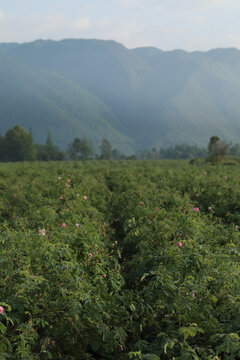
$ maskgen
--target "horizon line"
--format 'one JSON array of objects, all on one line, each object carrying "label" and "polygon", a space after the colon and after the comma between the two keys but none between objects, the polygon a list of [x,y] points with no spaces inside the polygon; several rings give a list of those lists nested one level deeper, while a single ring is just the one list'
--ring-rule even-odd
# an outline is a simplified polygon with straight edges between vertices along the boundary
[{"label": "horizon line", "polygon": [[228,47],[216,47],[210,48],[206,50],[188,50],[180,48],[175,48],[168,50],[164,50],[155,46],[151,45],[140,46],[136,47],[129,48],[125,46],[125,45],[118,41],[111,39],[105,40],[107,39],[89,38],[80,38],[68,37],[70,38],[54,39],[49,38],[43,39],[45,38],[40,38],[30,41],[22,41],[24,42],[12,41],[0,42],[0,45],[13,44],[24,45],[33,43],[39,41],[47,42],[48,41],[55,42],[59,42],[71,40],[79,41],[92,41],[109,42],[113,42],[120,45],[129,50],[132,50],[146,48],[150,48],[158,50],[164,52],[169,52],[180,51],[188,53],[207,53],[211,51],[218,50],[235,50],[240,51],[237,47],[230,46]]}]

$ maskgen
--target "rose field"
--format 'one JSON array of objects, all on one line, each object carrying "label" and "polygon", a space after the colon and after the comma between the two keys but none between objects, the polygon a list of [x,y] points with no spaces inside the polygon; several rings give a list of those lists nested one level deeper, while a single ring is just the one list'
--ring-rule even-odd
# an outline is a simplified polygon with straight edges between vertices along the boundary
[{"label": "rose field", "polygon": [[214,165],[205,162],[163,161],[113,161],[14,163],[0,164],[0,339],[0,359],[107,360],[141,360],[240,359],[240,226],[240,163],[232,161]]}]

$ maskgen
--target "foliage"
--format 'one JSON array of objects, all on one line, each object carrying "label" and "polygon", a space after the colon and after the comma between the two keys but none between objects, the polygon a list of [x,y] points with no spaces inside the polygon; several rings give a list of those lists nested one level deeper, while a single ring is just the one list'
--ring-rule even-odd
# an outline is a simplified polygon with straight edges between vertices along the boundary
[{"label": "foliage", "polygon": [[93,155],[93,146],[91,141],[89,139],[89,141],[85,138],[81,139],[79,138],[75,138],[71,144],[69,146],[68,150],[69,156],[71,160],[86,160],[90,159]]},{"label": "foliage", "polygon": [[102,160],[110,160],[112,158],[112,154],[111,145],[109,141],[110,140],[104,139],[103,139],[101,143],[100,150],[100,157],[98,157]]},{"label": "foliage", "polygon": [[49,130],[47,134],[46,145],[40,144],[35,144],[35,146],[37,154],[37,160],[42,161],[58,161],[65,160],[65,153],[58,148],[57,146],[53,145],[53,142],[52,137],[50,132]]},{"label": "foliage", "polygon": [[0,225],[1,232],[0,247],[0,359],[72,359],[121,360],[128,359],[159,360],[186,359],[213,360],[236,359],[240,358],[239,333],[240,280],[239,267],[240,245],[239,238],[240,164],[236,162],[234,166],[201,162],[191,165],[185,161],[104,161],[44,163],[12,163],[0,165],[1,180]]},{"label": "foliage", "polygon": [[[157,149],[139,151],[135,154],[128,156],[121,154],[119,150],[115,149],[112,150],[112,146],[109,140],[103,138],[100,148],[100,154],[94,154],[94,151],[92,139],[80,138],[76,137],[69,145],[66,153],[58,147],[54,145],[50,131],[47,134],[46,144],[33,144],[32,130],[28,133],[18,125],[8,131],[5,136],[0,136],[0,161],[23,161],[28,160],[51,161],[71,160],[75,161],[82,160],[90,160],[94,158],[101,160],[133,160],[142,159],[146,160],[175,159],[189,159],[193,162],[197,161],[196,158],[205,158],[207,155],[206,149],[184,144]],[[207,161],[216,162],[225,158],[228,154],[228,160],[232,161],[231,156],[236,158],[240,156],[239,148],[240,144],[231,145],[221,140],[216,136],[212,136],[208,146],[208,156]],[[19,151],[15,151],[18,147]]]},{"label": "foliage", "polygon": [[208,146],[208,156],[209,160],[214,162],[217,161],[222,160],[227,154],[228,147],[227,146],[226,142],[222,140],[217,136],[212,136],[210,139]]},{"label": "foliage", "polygon": [[36,160],[36,153],[33,142],[32,136],[29,132],[28,134],[21,126],[17,125],[15,127],[7,131],[3,140],[4,150],[2,154],[4,158],[1,160],[13,161]]},{"label": "foliage", "polygon": [[184,159],[201,158],[205,158],[207,154],[207,153],[206,149],[199,147],[195,145],[179,144],[174,146],[162,147],[158,150],[154,148],[150,151],[146,150],[140,151],[137,154],[139,159],[151,159],[155,160],[160,159]]}]

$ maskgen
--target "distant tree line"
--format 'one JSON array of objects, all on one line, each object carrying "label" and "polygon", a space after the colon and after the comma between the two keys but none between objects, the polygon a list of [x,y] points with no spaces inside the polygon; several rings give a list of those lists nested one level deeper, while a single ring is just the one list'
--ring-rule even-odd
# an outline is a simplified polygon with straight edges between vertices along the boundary
[{"label": "distant tree line", "polygon": [[52,141],[50,131],[47,135],[46,145],[38,144],[34,144],[33,139],[31,128],[28,133],[25,129],[18,125],[17,124],[14,128],[10,129],[6,132],[5,136],[0,136],[0,161],[15,161],[33,161],[38,160],[42,161],[57,160],[65,160],[65,153],[56,146],[54,146]]},{"label": "distant tree line", "polygon": [[208,148],[202,148],[195,145],[188,145],[184,144],[166,147],[161,147],[158,151],[155,147],[151,150],[142,150],[130,156],[126,156],[116,149],[112,149],[111,143],[106,139],[102,140],[98,153],[96,153],[91,139],[81,138],[77,137],[69,145],[65,152],[53,144],[51,133],[48,131],[45,144],[34,144],[31,128],[28,132],[18,124],[14,128],[8,130],[4,136],[0,136],[0,161],[4,162],[13,161],[52,161],[75,160],[89,160],[93,159],[102,160],[113,160],[156,159],[184,159],[205,158],[210,161],[214,162],[223,159],[226,155],[235,156],[240,156],[240,144],[228,144],[217,136],[212,136],[209,141]]},{"label": "distant tree line", "polygon": [[118,160],[126,158],[123,154],[122,156],[117,149],[112,149],[110,142],[106,139],[102,140],[99,153],[95,154],[94,146],[91,139],[81,138],[76,137],[69,145],[66,151],[61,150],[59,147],[54,145],[52,139],[50,131],[47,132],[46,144],[34,144],[31,128],[28,132],[25,129],[18,125],[16,126],[6,132],[5,136],[0,136],[0,161],[4,162],[27,161],[52,161],[75,160],[92,160],[90,159],[108,160],[113,159]]},{"label": "distant tree line", "polygon": [[161,147],[158,151],[155,147],[151,151],[147,150],[142,150],[137,153],[137,157],[140,159],[180,159],[201,158],[205,158],[207,155],[207,149],[198,147],[199,146],[194,145],[178,144],[178,145],[166,147]]}]

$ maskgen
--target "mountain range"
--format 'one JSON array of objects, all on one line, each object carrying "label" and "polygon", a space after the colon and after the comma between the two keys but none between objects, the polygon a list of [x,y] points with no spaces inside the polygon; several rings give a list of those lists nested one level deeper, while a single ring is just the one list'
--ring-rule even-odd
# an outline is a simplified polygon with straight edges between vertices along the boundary
[{"label": "mountain range", "polygon": [[189,52],[181,50],[165,51],[151,47],[128,49],[116,41],[66,39],[61,41],[39,40],[29,43],[0,43],[0,130],[2,134],[18,123],[26,129],[31,128],[35,142],[45,143],[47,131],[50,130],[54,143],[64,149],[76,137],[91,138],[97,150],[102,139],[107,138],[114,147],[127,155],[139,149],[173,145],[183,143],[204,146],[208,143],[210,136],[216,135],[229,142],[240,142],[240,51],[234,48]]}]

